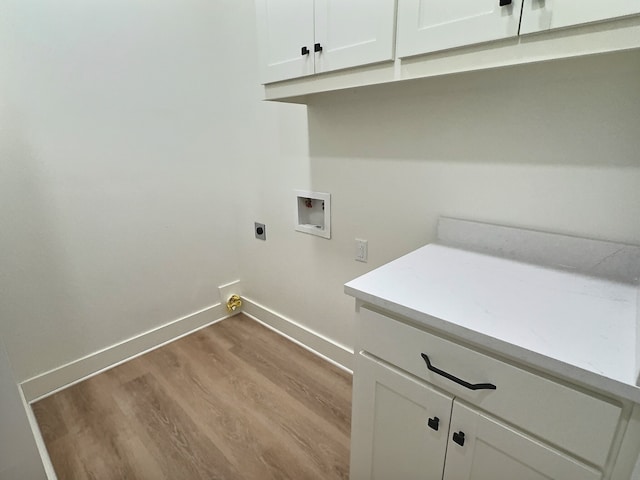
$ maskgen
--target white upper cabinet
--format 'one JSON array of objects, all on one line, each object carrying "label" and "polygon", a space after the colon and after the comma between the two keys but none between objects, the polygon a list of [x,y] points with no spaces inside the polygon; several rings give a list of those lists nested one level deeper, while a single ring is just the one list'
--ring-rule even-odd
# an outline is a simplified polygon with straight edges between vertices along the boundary
[{"label": "white upper cabinet", "polygon": [[523,0],[459,0],[455,1],[437,0],[398,0],[397,57],[404,57],[517,36]]},{"label": "white upper cabinet", "polygon": [[261,66],[261,78],[264,83],[290,78],[300,77],[314,73],[313,49],[314,45],[314,0],[297,0],[293,2],[289,0],[256,0],[258,43]]},{"label": "white upper cabinet", "polygon": [[[464,72],[620,51],[631,52],[640,48],[640,0],[455,0],[255,0],[256,4],[261,81],[265,86],[265,99],[305,103],[309,101],[308,95],[376,84],[403,81]],[[582,26],[557,33],[543,33],[570,26]]]},{"label": "white upper cabinet", "polygon": [[525,0],[522,17],[520,33],[524,34],[577,25],[631,15],[640,13],[640,0],[577,1],[573,0]]},{"label": "white upper cabinet", "polygon": [[395,24],[395,0],[315,0],[315,42],[320,43],[323,49],[321,54],[317,55],[315,69],[317,73],[330,71],[389,60],[393,60],[393,52]]},{"label": "white upper cabinet", "polygon": [[393,52],[395,25],[395,0],[256,0],[256,7],[262,83],[269,83],[303,76],[384,61],[393,60]]}]

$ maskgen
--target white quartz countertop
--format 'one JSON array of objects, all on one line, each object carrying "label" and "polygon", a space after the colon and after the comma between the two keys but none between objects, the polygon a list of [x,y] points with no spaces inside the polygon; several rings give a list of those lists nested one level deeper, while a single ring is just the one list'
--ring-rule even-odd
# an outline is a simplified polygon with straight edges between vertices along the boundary
[{"label": "white quartz countertop", "polygon": [[345,292],[366,303],[405,317],[439,331],[548,372],[640,403],[640,389],[636,385],[638,378],[638,285],[560,270],[449,246],[430,244],[345,284]]}]

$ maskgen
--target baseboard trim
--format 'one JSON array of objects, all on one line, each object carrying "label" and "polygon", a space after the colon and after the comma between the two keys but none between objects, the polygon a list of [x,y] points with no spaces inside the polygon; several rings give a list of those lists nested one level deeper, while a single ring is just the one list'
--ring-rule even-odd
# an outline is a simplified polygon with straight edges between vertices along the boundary
[{"label": "baseboard trim", "polygon": [[45,444],[40,428],[37,422],[31,406],[27,401],[23,391],[21,387],[19,387],[20,396],[35,442],[39,454],[41,459],[47,480],[58,480]]},{"label": "baseboard trim", "polygon": [[180,338],[193,332],[229,317],[226,307],[219,303],[133,337],[29,379],[20,384],[24,397],[29,404],[34,402],[81,381]]},{"label": "baseboard trim", "polygon": [[[26,380],[19,385],[26,402],[30,404],[95,375],[219,321],[229,317],[226,307],[219,303],[146,332]],[[334,341],[244,296],[242,312],[275,331],[348,372],[353,371],[353,350]]]},{"label": "baseboard trim", "polygon": [[354,354],[353,350],[334,341],[246,297],[243,297],[243,303],[242,312],[255,320],[261,323],[298,344],[304,348],[320,356],[326,360],[351,373],[353,372],[353,360]]}]

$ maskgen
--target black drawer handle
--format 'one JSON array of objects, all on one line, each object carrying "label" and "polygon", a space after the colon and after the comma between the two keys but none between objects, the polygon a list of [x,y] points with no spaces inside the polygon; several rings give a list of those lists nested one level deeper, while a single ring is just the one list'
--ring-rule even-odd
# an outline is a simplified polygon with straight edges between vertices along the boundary
[{"label": "black drawer handle", "polygon": [[438,431],[439,427],[439,418],[437,417],[432,417],[434,418],[429,418],[427,423],[430,428],[436,431]]},{"label": "black drawer handle", "polygon": [[314,52],[322,52],[323,48],[320,43],[315,43],[314,46]]},{"label": "black drawer handle", "polygon": [[499,4],[501,7],[510,5],[512,4],[512,0],[499,0]]},{"label": "black drawer handle", "polygon": [[439,369],[431,364],[429,357],[424,353],[420,353],[425,362],[429,370],[450,380],[471,390],[478,390],[487,389],[496,390],[497,388],[494,384],[488,383],[472,384],[464,380],[460,379],[449,373]]},{"label": "black drawer handle", "polygon": [[309,50],[307,46],[303,46],[301,49],[301,55],[304,56],[309,54]]},{"label": "black drawer handle", "polygon": [[454,432],[452,438],[454,442],[460,446],[464,446],[465,440],[465,436],[464,432],[460,431],[461,432]]}]

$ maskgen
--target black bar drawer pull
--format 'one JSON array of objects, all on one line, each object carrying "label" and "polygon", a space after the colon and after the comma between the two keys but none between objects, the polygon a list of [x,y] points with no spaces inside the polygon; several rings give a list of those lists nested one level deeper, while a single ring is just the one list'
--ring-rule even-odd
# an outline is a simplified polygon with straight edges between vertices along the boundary
[{"label": "black bar drawer pull", "polygon": [[465,440],[465,436],[464,432],[460,431],[461,432],[454,432],[452,438],[454,442],[460,446],[464,446]]},{"label": "black bar drawer pull", "polygon": [[512,4],[512,0],[499,0],[499,4],[501,7],[510,5]]},{"label": "black bar drawer pull", "polygon": [[438,431],[439,427],[439,418],[437,417],[432,417],[434,418],[429,418],[427,423],[429,427],[436,431]]},{"label": "black bar drawer pull", "polygon": [[420,353],[425,362],[429,370],[450,380],[471,390],[478,390],[487,389],[496,390],[497,388],[494,384],[488,383],[472,384],[438,368],[432,365],[429,358],[425,353]]}]

